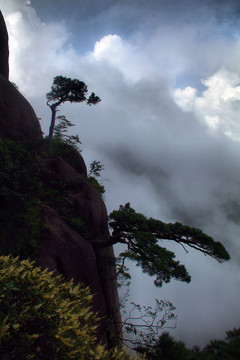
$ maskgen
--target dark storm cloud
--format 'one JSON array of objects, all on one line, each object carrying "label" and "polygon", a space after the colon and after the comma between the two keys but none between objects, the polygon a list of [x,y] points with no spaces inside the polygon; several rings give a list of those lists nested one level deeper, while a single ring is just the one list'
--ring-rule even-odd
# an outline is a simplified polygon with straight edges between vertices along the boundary
[{"label": "dark storm cloud", "polygon": [[[88,2],[81,0],[68,0],[68,3],[64,0],[58,0],[57,5],[55,0],[41,0],[41,3],[37,0],[31,0],[31,4],[36,10],[40,16],[48,17],[52,20],[55,15],[58,20],[62,18],[65,13],[66,18],[69,14],[73,17],[78,17],[80,21],[85,17],[93,17],[100,13],[104,12],[108,9],[116,7],[130,9],[134,8],[139,9],[143,12],[150,11],[153,13],[159,10],[163,13],[168,13],[177,17],[181,16],[188,13],[196,14],[198,9],[207,9],[215,12],[221,14],[223,18],[231,14],[237,15],[240,11],[240,6],[238,0],[204,0],[200,2],[197,0],[183,0],[179,1],[173,0],[116,0],[102,0],[97,2],[94,0],[89,0]],[[72,13],[74,9],[75,14]],[[225,11],[229,8],[228,12]]]},{"label": "dark storm cloud", "polygon": [[126,36],[134,35],[137,29],[146,34],[151,34],[153,28],[164,25],[173,26],[180,24],[185,27],[190,27],[191,25],[202,24],[202,28],[198,30],[198,37],[204,36],[204,27],[210,22],[214,22],[219,25],[219,30],[230,35],[228,27],[234,28],[239,31],[239,19],[240,7],[238,1],[216,1],[207,0],[199,2],[198,0],[184,0],[180,1],[170,0],[151,0],[147,1],[143,0],[121,0],[117,1],[113,0],[90,1],[64,0],[59,0],[57,7],[55,0],[32,0],[31,2],[43,22],[64,20],[71,22],[72,32],[71,41],[80,51],[84,51],[89,44],[109,33],[116,33],[122,36]]}]

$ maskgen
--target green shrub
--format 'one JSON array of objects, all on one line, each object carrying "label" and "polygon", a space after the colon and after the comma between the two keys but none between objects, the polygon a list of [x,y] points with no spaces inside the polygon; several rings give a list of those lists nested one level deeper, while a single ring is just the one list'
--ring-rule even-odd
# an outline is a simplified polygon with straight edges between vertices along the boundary
[{"label": "green shrub", "polygon": [[51,138],[47,137],[43,140],[43,145],[42,149],[44,153],[48,156],[53,157],[57,155],[61,155],[60,156],[77,170],[79,166],[79,155],[81,151],[75,146],[72,144],[66,141],[66,140],[56,136],[56,137]]},{"label": "green shrub", "polygon": [[89,184],[94,188],[101,194],[104,194],[105,192],[104,186],[100,184],[96,178],[92,176],[88,176],[86,180],[88,184]]},{"label": "green shrub", "polygon": [[84,288],[79,285],[75,286],[72,281],[67,283],[63,282],[63,278],[40,268],[35,267],[34,263],[27,260],[21,261],[10,256],[0,256],[0,360],[26,360],[30,359],[37,360],[109,360],[126,360],[131,358],[124,351],[117,349],[107,352],[102,345],[97,345],[95,336],[97,317],[90,309],[92,297],[88,288]]},{"label": "green shrub", "polygon": [[[46,183],[42,175],[44,168],[44,162],[46,158],[61,155],[64,159],[77,168],[79,164],[79,154],[77,150],[60,138],[55,138],[51,139],[47,138],[42,142],[38,144],[39,152],[34,144],[22,142],[18,142],[5,138],[0,138],[0,165],[1,163],[0,175],[0,255],[6,255],[11,254],[18,256],[22,259],[29,258],[34,261],[41,245],[41,235],[45,225],[43,223],[40,216],[42,204],[47,203],[55,208],[65,221],[66,221],[78,231],[84,232],[84,227],[80,220],[75,216],[72,202],[68,195],[73,190],[68,188],[64,182],[56,181],[50,181]],[[86,178],[79,176],[79,183],[86,181],[97,190],[101,193],[104,193],[104,187],[93,177]]]},{"label": "green shrub", "polygon": [[34,255],[39,243],[40,224],[39,213],[39,198],[41,191],[41,183],[39,179],[40,159],[37,155],[29,151],[29,144],[20,143],[7,139],[0,139],[0,163],[1,165],[0,174],[0,242],[1,254],[7,254],[11,253],[15,255],[21,255],[22,258]]}]

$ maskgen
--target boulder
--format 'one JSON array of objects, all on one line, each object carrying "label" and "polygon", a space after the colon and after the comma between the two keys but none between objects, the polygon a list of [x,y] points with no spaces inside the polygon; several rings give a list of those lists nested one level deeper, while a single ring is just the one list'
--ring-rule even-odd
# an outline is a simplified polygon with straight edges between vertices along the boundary
[{"label": "boulder", "polygon": [[8,34],[5,22],[2,14],[0,10],[0,137],[7,137],[16,140],[30,140],[34,141],[42,139],[42,134],[39,122],[33,109],[26,99],[24,98],[12,83],[8,81],[9,73],[9,67],[8,60],[9,56],[8,39]]},{"label": "boulder", "polygon": [[12,83],[7,80],[4,76],[0,74],[0,137],[7,137],[14,140],[29,140],[34,142],[42,139],[42,133],[40,125],[36,115],[33,109],[27,100],[20,93]]}]

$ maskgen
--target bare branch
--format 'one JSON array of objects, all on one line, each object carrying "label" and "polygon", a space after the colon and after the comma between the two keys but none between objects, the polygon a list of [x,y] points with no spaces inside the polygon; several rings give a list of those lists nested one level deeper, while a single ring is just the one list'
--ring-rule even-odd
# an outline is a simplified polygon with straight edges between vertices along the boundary
[{"label": "bare branch", "polygon": [[[159,334],[160,330],[168,328],[176,328],[176,321],[177,317],[172,312],[176,308],[168,301],[162,300],[160,301],[156,300],[156,305],[154,309],[150,306],[146,307],[146,306],[141,307],[141,306],[132,302],[132,307],[127,316],[126,319],[117,324],[121,324],[120,328],[123,335],[120,339],[122,343],[131,348],[141,345],[148,339],[154,340]],[[135,337],[133,339],[127,337],[123,334],[130,334]],[[174,321],[173,326],[166,324],[170,321]],[[127,344],[130,343],[131,345]]]}]

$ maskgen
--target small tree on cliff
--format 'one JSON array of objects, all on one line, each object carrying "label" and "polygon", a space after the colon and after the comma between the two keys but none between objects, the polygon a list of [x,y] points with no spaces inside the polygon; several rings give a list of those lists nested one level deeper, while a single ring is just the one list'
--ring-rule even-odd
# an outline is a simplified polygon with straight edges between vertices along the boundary
[{"label": "small tree on cliff", "polygon": [[52,87],[50,92],[46,94],[47,100],[47,104],[50,108],[52,113],[51,120],[51,124],[49,130],[49,137],[52,138],[55,124],[57,108],[63,103],[67,101],[71,102],[85,102],[89,105],[94,105],[100,102],[102,100],[92,92],[90,96],[87,99],[86,95],[88,92],[87,86],[84,82],[77,79],[73,79],[60,76],[55,76]]}]

